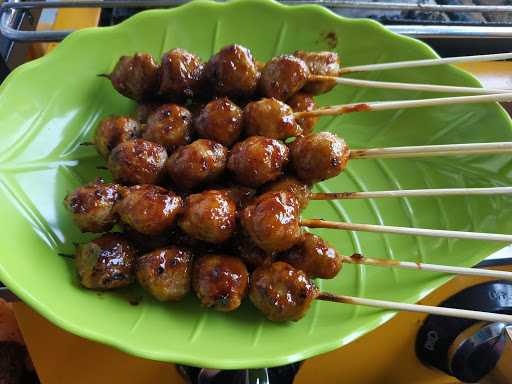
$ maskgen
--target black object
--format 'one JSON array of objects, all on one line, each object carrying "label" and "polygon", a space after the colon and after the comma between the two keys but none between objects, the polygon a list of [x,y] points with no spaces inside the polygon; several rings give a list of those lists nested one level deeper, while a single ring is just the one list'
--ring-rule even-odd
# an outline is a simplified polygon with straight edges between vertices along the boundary
[{"label": "black object", "polygon": [[[479,364],[462,364],[462,362],[452,361],[452,371],[448,365],[448,350],[458,335],[477,322],[476,320],[436,316],[431,315],[426,318],[418,333],[416,340],[416,354],[420,361],[426,365],[435,367],[465,382],[475,382],[485,375],[495,364],[499,358],[494,351],[492,343],[485,347],[475,350],[468,360]],[[480,284],[462,290],[439,305],[443,307],[492,312],[504,314],[512,314],[512,283],[505,281],[495,281]]]}]

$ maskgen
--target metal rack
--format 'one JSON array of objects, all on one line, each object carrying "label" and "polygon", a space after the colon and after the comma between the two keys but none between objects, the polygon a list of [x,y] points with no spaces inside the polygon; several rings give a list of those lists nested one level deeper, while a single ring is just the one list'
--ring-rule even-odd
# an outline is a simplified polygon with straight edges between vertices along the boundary
[{"label": "metal rack", "polygon": [[[34,10],[54,8],[136,8],[141,9],[174,7],[187,2],[187,0],[123,0],[115,1],[111,0],[61,1],[32,1],[6,0],[0,7],[0,33],[12,41],[60,41],[73,31],[29,31],[16,28],[15,21],[21,14]],[[346,10],[371,10],[379,12],[394,10],[400,11],[446,13],[512,13],[512,6],[506,5],[443,5],[417,2],[413,3],[402,2],[398,3],[388,2],[377,2],[350,0],[320,0],[302,1],[284,0],[280,2],[291,5],[315,4],[324,6],[338,12]],[[391,21],[388,27],[395,32],[419,38],[512,38],[512,23],[489,23],[481,24],[458,22],[424,22],[412,23],[402,22],[398,23]]]}]

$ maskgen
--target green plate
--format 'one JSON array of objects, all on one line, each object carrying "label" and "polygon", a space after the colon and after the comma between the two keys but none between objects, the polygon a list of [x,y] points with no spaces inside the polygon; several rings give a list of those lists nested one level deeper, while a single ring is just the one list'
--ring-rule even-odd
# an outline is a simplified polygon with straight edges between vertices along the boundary
[{"label": "green plate", "polygon": [[[0,87],[0,279],[27,303],[57,325],[73,333],[117,347],[126,352],[147,358],[216,368],[239,368],[273,366],[303,359],[342,346],[392,318],[393,312],[350,305],[317,302],[302,321],[280,325],[265,320],[247,301],[236,313],[217,313],[202,309],[193,295],[179,304],[159,304],[136,289],[103,295],[79,288],[71,261],[58,256],[56,252],[73,252],[72,242],[85,239],[73,225],[62,204],[63,197],[75,187],[93,179],[100,172],[95,167],[103,163],[92,148],[79,145],[90,138],[95,125],[104,115],[130,113],[135,105],[115,92],[107,81],[95,75],[110,71],[120,55],[145,50],[158,57],[172,47],[183,47],[207,58],[224,45],[237,42],[249,47],[260,61],[294,49],[339,51],[345,65],[351,65],[436,57],[423,43],[391,33],[374,21],[343,19],[317,6],[286,7],[270,1],[250,0],[221,4],[199,0],[173,10],[146,11],[115,27],[86,29],[72,34],[50,55],[20,67]],[[512,140],[511,121],[497,104],[427,108],[415,110],[360,113],[322,120],[317,129],[340,132],[352,147],[415,145]],[[312,203],[304,215],[334,220],[458,230],[512,233],[510,197],[489,197],[412,198]],[[413,160],[356,160],[342,175],[319,186],[322,191],[341,191],[452,187],[511,186],[512,164],[508,155]],[[435,263],[471,266],[502,246],[498,243],[320,230],[342,253],[360,252],[368,256]],[[448,280],[441,274],[347,265],[336,280],[318,282],[324,291],[413,303]],[[479,86],[478,82],[466,73],[450,66],[369,73],[360,77],[379,80]],[[412,99],[437,95],[415,92],[375,90],[340,87],[319,99],[322,104],[375,100]]]}]

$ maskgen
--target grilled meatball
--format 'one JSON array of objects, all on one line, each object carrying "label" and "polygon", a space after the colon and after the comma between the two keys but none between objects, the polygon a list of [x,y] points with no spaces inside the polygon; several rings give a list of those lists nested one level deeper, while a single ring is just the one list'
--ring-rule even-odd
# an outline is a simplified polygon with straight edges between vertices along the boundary
[{"label": "grilled meatball", "polygon": [[164,174],[164,168],[167,157],[167,153],[164,147],[158,144],[141,139],[134,140],[122,143],[115,147],[111,153],[108,162],[108,168],[116,181],[127,185],[140,184],[156,184],[160,182]]},{"label": "grilled meatball", "polygon": [[288,139],[286,138],[297,136],[302,134],[302,129],[295,121],[292,108],[286,104],[276,99],[263,98],[263,99],[248,103],[244,109],[244,125],[247,135],[252,136],[263,136],[275,139]]},{"label": "grilled meatball", "polygon": [[[312,96],[305,93],[299,92],[290,98],[287,102],[294,112],[311,111],[316,109],[316,104]],[[305,117],[299,118],[295,120],[298,125],[302,128],[303,134],[308,134],[312,132],[315,126],[319,119],[319,116],[314,116],[310,117]]]},{"label": "grilled meatball", "polygon": [[94,141],[97,151],[103,158],[107,159],[112,149],[116,147],[119,144],[133,139],[138,136],[140,129],[138,122],[129,117],[119,116],[111,116],[102,120],[96,129],[95,134]]},{"label": "grilled meatball", "polygon": [[239,139],[242,129],[242,110],[227,98],[219,98],[208,103],[201,111],[194,121],[194,127],[200,137],[213,140],[223,145],[228,147],[232,145]]},{"label": "grilled meatball", "polygon": [[193,253],[186,249],[173,246],[159,249],[141,256],[137,259],[135,268],[137,279],[140,285],[154,297],[161,301],[176,301],[180,300],[190,291],[191,281]]},{"label": "grilled meatball", "polygon": [[300,225],[300,207],[297,199],[291,192],[275,192],[273,193],[267,193],[259,197],[250,205],[245,208],[241,214],[241,223],[244,229],[249,235],[255,244],[264,250],[269,253],[288,250],[302,239],[302,231]]},{"label": "grilled meatball", "polygon": [[311,194],[310,186],[302,182],[295,178],[290,176],[286,176],[270,184],[265,188],[265,192],[276,192],[283,191],[292,193],[298,201],[301,209],[305,209],[308,205]]},{"label": "grilled meatball", "polygon": [[260,267],[253,272],[251,276],[251,285],[249,295],[251,301],[270,321],[296,321],[302,318],[306,313],[314,299],[318,296],[319,290],[311,280],[301,271],[283,262],[277,262]]},{"label": "grilled meatball", "polygon": [[167,171],[175,184],[181,188],[190,190],[200,185],[214,181],[222,175],[226,167],[228,151],[224,146],[211,140],[199,139],[188,145],[180,148],[170,156],[166,164]]},{"label": "grilled meatball", "polygon": [[304,233],[304,240],[279,256],[279,259],[306,273],[309,277],[314,278],[330,279],[336,277],[342,266],[342,258],[337,251],[319,236],[309,233]]},{"label": "grilled meatball", "polygon": [[236,203],[238,210],[244,207],[254,198],[256,194],[256,190],[248,187],[237,185],[227,187],[219,190],[229,195],[228,196]]},{"label": "grilled meatball", "polygon": [[193,270],[193,286],[196,293],[202,304],[206,307],[225,312],[232,311],[239,307],[248,290],[249,275],[245,266],[241,260],[235,257],[223,255],[208,255],[200,258],[195,262]]},{"label": "grilled meatball", "polygon": [[134,270],[136,255],[136,249],[125,237],[117,233],[109,233],[87,243],[77,246],[75,258],[75,263],[81,284],[86,288],[106,290],[113,289],[130,285],[134,280]]},{"label": "grilled meatball", "polygon": [[148,116],[147,122],[143,134],[143,138],[149,141],[161,144],[170,152],[181,146],[188,144],[192,141],[192,114],[185,108],[175,104],[164,104],[159,107]]},{"label": "grilled meatball", "polygon": [[243,234],[238,234],[233,242],[233,248],[235,255],[239,257],[245,264],[249,270],[253,270],[256,268],[265,264],[271,263],[272,259],[272,255],[266,252],[262,249],[257,246],[249,237]]},{"label": "grilled meatball", "polygon": [[[307,65],[312,76],[313,75],[332,76],[336,77],[339,76],[340,66],[340,62],[337,53],[328,51],[314,52],[296,51],[293,55],[303,60]],[[304,91],[316,95],[328,92],[337,84],[333,81],[309,81],[304,87]]]},{"label": "grilled meatball", "polygon": [[229,157],[227,167],[233,174],[239,183],[251,187],[257,187],[280,177],[283,173],[283,169],[287,164],[289,160],[289,150],[287,146],[281,142],[276,140],[260,136],[252,136],[234,146]]},{"label": "grilled meatball", "polygon": [[170,99],[179,100],[190,98],[197,97],[203,82],[204,74],[204,65],[199,57],[181,48],[176,48],[167,52],[162,56],[161,71],[160,94]]},{"label": "grilled meatball", "polygon": [[188,196],[186,200],[185,210],[182,216],[179,220],[178,224],[182,230],[193,238],[211,243],[220,243],[231,237],[236,227],[236,204],[227,194],[217,190],[211,190]]},{"label": "grilled meatball", "polygon": [[255,62],[249,49],[236,44],[224,47],[215,55],[210,59],[206,66],[206,77],[214,93],[218,95],[236,98],[240,97],[242,98],[252,96],[256,90],[259,74]]},{"label": "grilled meatball", "polygon": [[133,56],[122,56],[119,60],[112,73],[108,77],[111,81],[114,88],[121,94],[136,101],[140,101],[152,98],[157,93],[160,74],[159,66],[155,62],[152,56],[146,53],[137,53]]},{"label": "grilled meatball", "polygon": [[79,227],[82,232],[104,232],[110,230],[117,221],[117,216],[114,211],[114,205],[119,197],[120,186],[116,184],[104,184],[101,179],[78,188],[74,191],[66,196],[64,203],[66,207],[72,214],[74,223]]},{"label": "grilled meatball", "polygon": [[152,185],[137,185],[126,189],[121,192],[121,197],[115,207],[115,211],[119,214],[120,220],[131,228],[142,234],[149,235],[156,235],[162,233],[172,227],[177,217],[183,210],[183,201],[181,197],[170,191],[158,186]]},{"label": "grilled meatball", "polygon": [[142,124],[145,124],[150,114],[151,114],[162,104],[151,102],[145,102],[147,103],[142,103],[137,105],[137,107],[135,111],[135,117],[138,122]]},{"label": "grilled meatball", "polygon": [[304,61],[292,55],[283,55],[274,58],[267,62],[261,74],[259,86],[263,95],[270,98],[272,97],[282,101],[286,101],[303,87],[307,82],[309,75],[309,71],[308,67]]},{"label": "grilled meatball", "polygon": [[292,167],[299,179],[306,183],[312,184],[326,179],[334,177],[341,173],[346,167],[350,154],[348,146],[343,139],[329,132],[321,132],[299,138],[293,142],[290,146],[291,159]]}]

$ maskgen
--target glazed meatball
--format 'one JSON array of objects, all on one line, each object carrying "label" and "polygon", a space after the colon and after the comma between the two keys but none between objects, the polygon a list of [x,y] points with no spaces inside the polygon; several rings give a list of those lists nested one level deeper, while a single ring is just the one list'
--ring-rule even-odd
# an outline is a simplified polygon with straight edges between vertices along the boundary
[{"label": "glazed meatball", "polygon": [[275,98],[282,101],[286,101],[303,87],[307,82],[309,75],[309,71],[308,67],[304,61],[292,55],[283,55],[274,58],[267,62],[262,72],[259,85],[261,93],[265,96],[271,98]]},{"label": "glazed meatball", "polygon": [[142,124],[145,124],[150,114],[151,114],[162,104],[151,102],[145,102],[147,103],[142,103],[137,105],[137,107],[135,111],[135,117],[138,122]]},{"label": "glazed meatball", "polygon": [[113,289],[130,285],[134,280],[134,273],[135,261],[137,253],[135,248],[123,235],[116,233],[109,233],[87,243],[77,246],[75,258],[75,263],[81,284],[86,288],[104,290]]},{"label": "glazed meatball", "polygon": [[[296,51],[293,55],[303,60],[307,65],[311,75],[331,76],[335,77],[339,76],[340,68],[340,62],[337,53],[328,51],[314,52]],[[337,84],[333,81],[309,81],[304,87],[304,91],[316,95],[328,92]]]},{"label": "glazed meatball", "polygon": [[142,256],[137,259],[135,268],[137,280],[142,287],[158,300],[163,301],[176,301],[180,300],[190,291],[193,255],[189,250],[171,245],[170,247],[158,249]]},{"label": "glazed meatball", "polygon": [[236,215],[237,213],[236,204],[227,194],[217,190],[211,190],[200,193],[191,195],[187,197],[183,215],[179,220],[178,224],[182,230],[193,238],[211,243],[220,243],[231,237],[236,227]]},{"label": "glazed meatball", "polygon": [[156,235],[162,233],[172,227],[175,222],[177,217],[183,210],[183,201],[181,197],[170,191],[158,186],[152,185],[137,185],[126,189],[121,192],[121,197],[116,204],[115,209],[119,216],[121,221],[139,233],[147,235]]},{"label": "glazed meatball", "polygon": [[305,209],[308,205],[311,194],[310,186],[304,183],[293,177],[289,176],[286,176],[270,184],[265,188],[265,192],[276,192],[283,191],[292,193],[298,201],[301,209]]},{"label": "glazed meatball", "polygon": [[255,306],[271,321],[296,321],[302,318],[306,313],[314,299],[318,296],[319,290],[311,280],[301,271],[283,262],[277,262],[260,267],[253,272],[251,276],[251,285],[249,295],[250,299]]},{"label": "glazed meatball", "polygon": [[183,49],[177,48],[169,51],[162,56],[161,67],[161,71],[160,94],[168,98],[177,100],[196,97],[200,91],[204,76],[204,66],[199,57]]},{"label": "glazed meatball", "polygon": [[246,268],[242,261],[235,257],[223,255],[208,255],[200,258],[195,262],[193,270],[193,287],[198,297],[203,305],[214,310],[226,312],[235,310],[239,307],[248,290],[249,276]]},{"label": "glazed meatball", "polygon": [[283,173],[284,167],[288,164],[289,158],[289,150],[287,146],[280,141],[260,136],[252,136],[234,146],[229,157],[227,167],[237,180],[241,184],[251,187],[257,187],[280,177]]},{"label": "glazed meatball", "polygon": [[258,197],[253,203],[245,208],[241,214],[241,224],[254,243],[268,253],[283,251],[289,249],[296,244],[302,239],[302,231],[300,225],[300,207],[297,199],[291,192],[275,192],[273,193],[267,193]]},{"label": "glazed meatball", "polygon": [[256,194],[256,190],[248,187],[237,185],[239,186],[231,186],[226,188],[220,189],[220,190],[228,195],[236,204],[239,209],[244,207],[254,198]]},{"label": "glazed meatball", "polygon": [[299,138],[293,142],[290,146],[291,159],[292,167],[299,179],[306,183],[312,184],[327,179],[334,177],[341,173],[346,167],[350,154],[348,146],[344,140],[329,132],[321,132]]},{"label": "glazed meatball", "polygon": [[194,127],[200,137],[213,140],[220,143],[225,146],[229,147],[235,143],[239,139],[242,129],[242,110],[227,98],[219,98],[208,103],[201,111],[194,121]]},{"label": "glazed meatball", "polygon": [[133,56],[122,56],[119,60],[112,73],[108,76],[111,81],[114,88],[121,94],[136,101],[140,101],[152,98],[156,93],[158,89],[160,68],[155,62],[152,56],[146,53],[137,53]]},{"label": "glazed meatball", "polygon": [[66,208],[71,212],[74,223],[79,227],[82,232],[93,232],[98,233],[110,230],[117,221],[117,216],[114,211],[114,205],[119,197],[120,186],[116,184],[104,184],[101,179],[78,188],[73,192],[67,195],[64,201]]},{"label": "glazed meatball", "polygon": [[188,144],[192,141],[192,114],[185,108],[175,104],[166,104],[159,107],[148,116],[147,122],[143,134],[143,138],[149,141],[161,144],[170,152],[181,146]]},{"label": "glazed meatball", "polygon": [[[287,102],[294,112],[311,111],[317,108],[316,104],[312,96],[308,94],[299,92],[290,98]],[[302,128],[303,134],[307,134],[312,133],[314,127],[319,120],[319,116],[314,116],[310,117],[305,117],[299,118],[295,120],[298,125]]]},{"label": "glazed meatball", "polygon": [[342,258],[337,251],[319,236],[309,233],[304,233],[304,240],[279,256],[279,259],[306,273],[309,277],[314,278],[330,279],[336,277],[342,266]]},{"label": "glazed meatball", "polygon": [[103,158],[107,159],[111,151],[119,144],[133,139],[138,136],[140,129],[138,122],[129,117],[119,116],[111,116],[102,120],[97,127],[95,132],[94,141],[97,151]]},{"label": "glazed meatball", "polygon": [[233,242],[233,246],[234,254],[240,258],[248,268],[251,271],[260,266],[271,263],[272,259],[272,255],[266,252],[262,249],[257,246],[250,238],[243,234],[238,234]]},{"label": "glazed meatball", "polygon": [[295,121],[292,108],[286,104],[276,99],[263,98],[263,99],[249,103],[244,109],[244,125],[247,135],[252,136],[264,136],[270,138],[283,140],[292,137],[297,136],[302,134],[302,129]]},{"label": "glazed meatball", "polygon": [[164,175],[164,169],[167,158],[167,153],[164,147],[158,144],[141,139],[134,140],[122,143],[115,147],[111,153],[107,165],[115,180],[126,185],[141,184],[155,184],[159,183]]},{"label": "glazed meatball", "polygon": [[236,98],[240,97],[242,98],[251,96],[255,93],[258,81],[259,75],[255,62],[249,49],[236,44],[224,47],[215,55],[210,59],[206,66],[206,77],[214,93],[218,95]]},{"label": "glazed meatball", "polygon": [[226,167],[228,151],[224,146],[211,140],[199,139],[188,145],[180,148],[170,156],[166,164],[167,171],[173,181],[178,187],[189,190],[203,184],[215,181],[224,173]]}]

